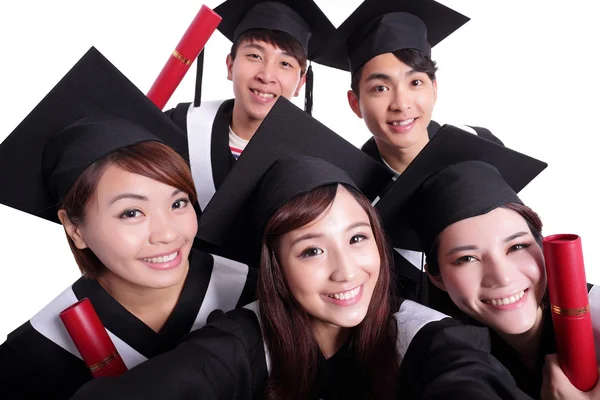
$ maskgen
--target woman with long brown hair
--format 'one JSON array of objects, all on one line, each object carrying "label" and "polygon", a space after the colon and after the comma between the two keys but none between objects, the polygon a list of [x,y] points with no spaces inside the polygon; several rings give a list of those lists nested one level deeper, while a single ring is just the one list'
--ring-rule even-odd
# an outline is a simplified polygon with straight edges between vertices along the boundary
[{"label": "woman with long brown hair", "polygon": [[[191,249],[197,231],[196,192],[188,164],[177,151],[185,156],[187,149],[180,132],[153,104],[106,59],[92,48],[70,71],[0,146],[0,203],[63,225],[73,254],[83,276],[8,337],[0,347],[0,390],[3,399],[25,398],[66,399],[93,377],[78,349],[59,319],[61,311],[85,298],[89,299],[127,368],[132,368],[145,360],[175,347],[184,335],[203,326],[209,313],[216,308],[229,310],[254,300],[254,287],[247,265]],[[49,268],[63,267],[49,262]]]},{"label": "woman with long brown hair", "polygon": [[258,302],[228,313],[215,311],[204,328],[191,334],[180,346],[116,378],[98,380],[83,387],[74,398],[96,399],[119,395],[143,398],[324,399],[467,398],[521,398],[522,394],[500,364],[486,352],[487,331],[462,325],[442,314],[410,301],[397,300],[393,295],[389,254],[381,224],[369,200],[387,184],[390,177],[383,167],[287,101],[280,98],[205,211],[200,222],[199,237],[206,242],[215,245],[225,254],[247,259],[260,258]]},{"label": "woman with long brown hair", "polygon": [[[563,398],[574,399],[600,396],[600,383],[589,393],[579,392],[568,380],[553,357],[546,358],[557,350],[552,317],[546,294],[547,286],[544,256],[542,249],[542,222],[537,213],[523,203],[517,193],[546,167],[545,163],[447,125],[429,144],[378,205],[393,239],[398,246],[418,246],[427,256],[426,268],[430,284],[428,305],[467,323],[490,328],[492,342],[492,353],[510,371],[520,388],[533,398]],[[600,320],[595,312],[600,304],[600,290],[588,284],[588,295],[592,310],[592,321],[595,330],[600,329]],[[553,375],[544,377],[545,366],[552,366]],[[410,226],[401,223],[410,220]]]}]

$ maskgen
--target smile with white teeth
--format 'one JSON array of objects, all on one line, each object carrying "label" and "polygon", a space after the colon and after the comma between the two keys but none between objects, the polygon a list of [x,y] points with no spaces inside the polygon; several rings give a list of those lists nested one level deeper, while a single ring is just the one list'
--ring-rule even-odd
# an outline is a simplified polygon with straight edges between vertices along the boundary
[{"label": "smile with white teeth", "polygon": [[499,299],[483,300],[481,301],[487,304],[496,306],[499,305],[507,305],[512,304],[518,301],[524,296],[525,292],[526,291],[521,291],[509,297]]},{"label": "smile with white teeth", "polygon": [[400,121],[394,121],[390,122],[390,125],[395,126],[405,126],[411,124],[415,119],[416,118],[411,118],[413,119],[409,119]]},{"label": "smile with white teeth", "polygon": [[333,298],[339,300],[347,300],[351,299],[355,297],[359,294],[362,285],[350,290],[345,292],[339,293],[330,294],[326,294],[327,297]]},{"label": "smile with white teeth", "polygon": [[177,257],[179,252],[180,251],[175,251],[175,252],[169,255],[157,257],[149,258],[142,258],[143,261],[150,263],[163,263],[171,261]]},{"label": "smile with white teeth", "polygon": [[271,93],[264,93],[259,91],[255,89],[251,89],[252,92],[257,95],[264,98],[274,98],[275,96],[275,94]]}]

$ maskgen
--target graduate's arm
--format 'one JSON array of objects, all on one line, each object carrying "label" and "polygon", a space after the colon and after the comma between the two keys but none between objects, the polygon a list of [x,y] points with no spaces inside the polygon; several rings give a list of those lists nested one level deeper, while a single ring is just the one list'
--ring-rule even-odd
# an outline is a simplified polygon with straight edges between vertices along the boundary
[{"label": "graduate's arm", "polygon": [[175,349],[150,359],[118,377],[97,379],[88,383],[79,390],[73,398],[89,400],[114,398],[125,399],[226,399],[247,398],[253,387],[253,375],[250,354],[252,350],[247,348],[240,326],[236,321],[236,315],[227,316],[220,311],[212,313],[207,325],[201,329],[193,332]]},{"label": "graduate's arm", "polygon": [[411,385],[410,389],[418,398],[431,400],[438,399],[531,399],[520,390],[508,370],[494,357],[490,353],[490,343],[489,334],[486,328],[463,325],[449,318],[425,325],[414,338],[409,347],[401,366],[404,381]]}]

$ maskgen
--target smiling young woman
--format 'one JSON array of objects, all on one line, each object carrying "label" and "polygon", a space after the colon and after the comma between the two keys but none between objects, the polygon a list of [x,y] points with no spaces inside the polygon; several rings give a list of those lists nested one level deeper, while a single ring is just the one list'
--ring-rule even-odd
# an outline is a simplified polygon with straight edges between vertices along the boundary
[{"label": "smiling young woman", "polygon": [[[89,299],[128,368],[175,347],[183,336],[205,324],[208,314],[216,308],[229,310],[254,300],[255,278],[246,265],[192,249],[198,225],[195,210],[196,192],[188,165],[179,153],[186,155],[185,142],[175,126],[105,58],[92,48],[0,146],[0,184],[3,188],[0,198],[1,203],[63,225],[75,259],[83,276],[8,337],[0,347],[0,386],[6,398],[67,398],[92,377],[79,352],[59,319],[60,312],[80,300]],[[49,268],[61,267],[50,263]]]}]

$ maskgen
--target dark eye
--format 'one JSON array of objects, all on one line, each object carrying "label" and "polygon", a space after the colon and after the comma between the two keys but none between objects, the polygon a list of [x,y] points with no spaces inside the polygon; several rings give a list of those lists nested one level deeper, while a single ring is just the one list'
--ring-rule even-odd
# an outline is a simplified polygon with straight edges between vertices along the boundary
[{"label": "dark eye", "polygon": [[385,92],[389,90],[386,86],[380,85],[378,85],[373,88],[374,93],[375,92],[379,92],[377,93]]},{"label": "dark eye", "polygon": [[250,53],[252,54],[248,54],[247,57],[254,59],[259,59],[261,58],[258,54]]},{"label": "dark eye", "polygon": [[461,257],[454,261],[453,264],[457,265],[461,265],[463,264],[472,262],[478,260],[473,256],[468,255]]},{"label": "dark eye", "polygon": [[323,250],[318,248],[316,248],[312,247],[314,248],[309,248],[303,251],[301,255],[301,258],[304,258],[317,256],[323,253]]},{"label": "dark eye", "polygon": [[281,64],[282,65],[286,67],[292,67],[292,64],[288,63],[290,62],[282,61]]},{"label": "dark eye", "polygon": [[135,209],[131,209],[123,212],[119,217],[125,219],[129,219],[138,217],[144,214],[139,210]]},{"label": "dark eye", "polygon": [[411,81],[411,84],[414,86],[419,86],[423,84],[423,81],[419,79],[414,79],[416,80]]},{"label": "dark eye", "polygon": [[354,235],[350,240],[350,244],[352,244],[360,242],[368,238],[365,235],[361,234],[356,234],[358,235]]},{"label": "dark eye", "polygon": [[187,199],[183,199],[183,198],[175,201],[172,205],[172,209],[180,209],[185,207],[189,204],[189,200]]},{"label": "dark eye", "polygon": [[509,252],[516,251],[528,248],[531,245],[523,243],[519,243],[514,245],[509,248]]}]

